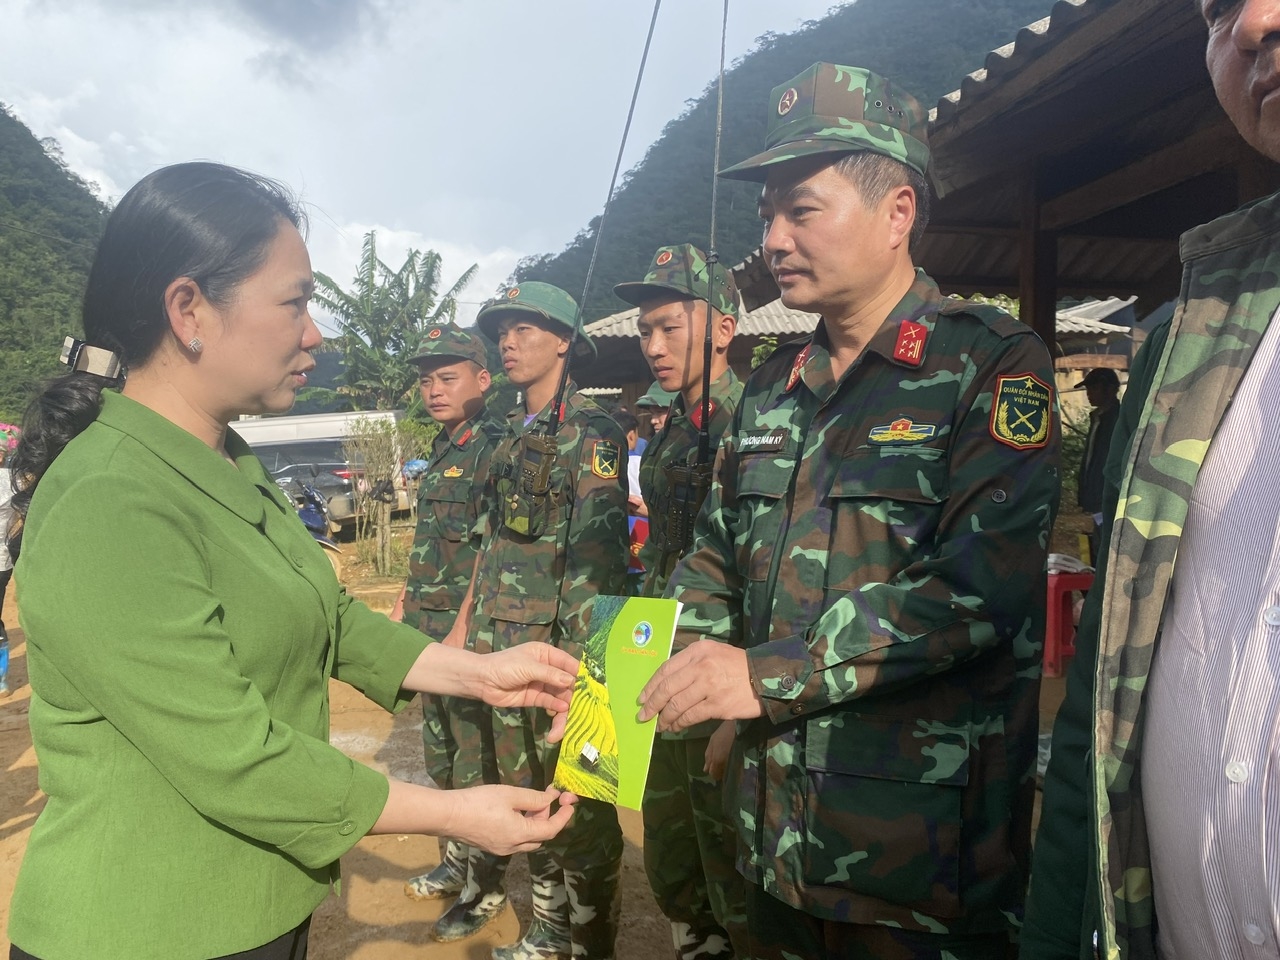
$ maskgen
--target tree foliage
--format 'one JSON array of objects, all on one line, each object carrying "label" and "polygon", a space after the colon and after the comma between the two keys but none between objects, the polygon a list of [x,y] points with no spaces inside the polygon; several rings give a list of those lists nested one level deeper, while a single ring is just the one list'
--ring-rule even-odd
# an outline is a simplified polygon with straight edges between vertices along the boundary
[{"label": "tree foliage", "polygon": [[[757,38],[756,48],[726,70],[721,166],[730,165],[763,149],[767,118],[766,103],[772,88],[820,60],[867,67],[891,78],[929,105],[958,86],[965,75],[982,65],[987,52],[1013,38],[1020,27],[1048,14],[1052,0],[861,0],[843,6],[789,35],[767,34]],[[614,284],[642,277],[657,246],[688,241],[706,249],[709,229],[716,95],[714,82],[677,118],[670,121],[639,163],[625,175],[613,199],[590,292],[582,310],[588,322],[627,308],[610,293]],[[737,263],[760,243],[756,184],[721,180],[717,200],[717,248],[723,263]],[[600,224],[597,216],[561,251],[521,259],[509,284],[542,279],[579,295]],[[707,72],[711,74],[715,66],[708,57]]]},{"label": "tree foliage", "polygon": [[361,260],[349,292],[317,270],[315,299],[338,323],[340,334],[327,342],[327,349],[343,352],[344,368],[337,378],[336,392],[349,400],[350,409],[401,409],[411,398],[417,372],[409,362],[427,325],[455,319],[459,292],[473,279],[478,267],[472,264],[445,294],[440,293],[442,258],[434,251],[409,250],[404,263],[395,270],[378,259],[375,231],[364,237]]},{"label": "tree foliage", "polygon": [[68,170],[55,141],[40,141],[0,103],[0,420],[16,421],[41,382],[59,372],[58,357],[64,336],[81,333],[80,308],[88,273],[108,209],[95,195],[94,188]]}]

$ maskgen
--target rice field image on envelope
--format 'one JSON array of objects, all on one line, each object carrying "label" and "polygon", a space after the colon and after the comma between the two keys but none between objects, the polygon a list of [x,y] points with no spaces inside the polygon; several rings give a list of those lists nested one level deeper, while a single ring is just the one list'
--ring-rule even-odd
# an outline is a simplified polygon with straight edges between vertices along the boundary
[{"label": "rice field image on envelope", "polygon": [[591,601],[590,631],[576,681],[554,779],[557,788],[639,811],[648,772],[657,721],[636,722],[638,694],[670,654],[681,603],[673,600],[601,595]]}]

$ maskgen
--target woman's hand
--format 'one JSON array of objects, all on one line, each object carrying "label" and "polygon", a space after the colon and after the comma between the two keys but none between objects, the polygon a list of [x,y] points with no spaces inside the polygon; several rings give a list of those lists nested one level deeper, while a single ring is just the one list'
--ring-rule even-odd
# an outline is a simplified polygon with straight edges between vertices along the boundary
[{"label": "woman's hand", "polygon": [[[449,820],[441,835],[453,837],[501,856],[532,851],[555,836],[565,827],[572,815],[577,798],[573,793],[563,793],[552,786],[543,791],[500,785],[486,785],[446,792],[453,802]],[[553,814],[552,807],[558,800],[559,808]]]},{"label": "woman's hand", "polygon": [[478,698],[491,706],[504,707],[532,707],[544,709],[555,716],[547,742],[556,743],[562,736],[579,662],[561,649],[539,642],[527,642],[505,650],[485,655],[480,658],[483,668],[479,676]]}]

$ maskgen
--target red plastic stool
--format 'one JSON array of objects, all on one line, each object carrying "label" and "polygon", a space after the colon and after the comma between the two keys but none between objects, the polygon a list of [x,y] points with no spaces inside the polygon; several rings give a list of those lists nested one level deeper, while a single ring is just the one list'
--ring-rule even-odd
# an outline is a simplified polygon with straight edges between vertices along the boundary
[{"label": "red plastic stool", "polygon": [[1043,658],[1043,676],[1048,677],[1061,677],[1066,659],[1075,653],[1075,631],[1072,613],[1074,591],[1087,592],[1093,584],[1094,576],[1093,572],[1068,573],[1051,571],[1048,575],[1046,631]]}]

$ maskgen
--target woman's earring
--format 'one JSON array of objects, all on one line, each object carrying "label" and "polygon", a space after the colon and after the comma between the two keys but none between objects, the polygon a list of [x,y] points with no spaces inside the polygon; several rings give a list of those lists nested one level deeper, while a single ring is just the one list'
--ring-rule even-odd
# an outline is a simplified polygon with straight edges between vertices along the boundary
[{"label": "woman's earring", "polygon": [[194,353],[200,353],[203,347],[202,341],[198,337],[194,337],[186,344],[189,350]]}]

